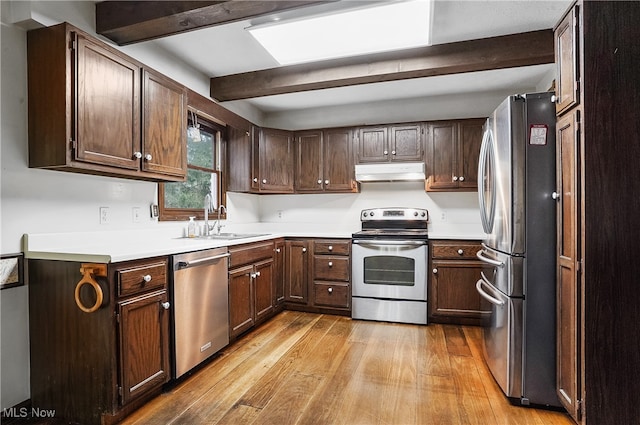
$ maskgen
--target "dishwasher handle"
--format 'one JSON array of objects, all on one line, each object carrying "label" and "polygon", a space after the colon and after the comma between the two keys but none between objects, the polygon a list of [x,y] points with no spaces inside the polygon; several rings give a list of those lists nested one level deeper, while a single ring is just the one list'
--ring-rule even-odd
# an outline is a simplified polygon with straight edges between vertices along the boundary
[{"label": "dishwasher handle", "polygon": [[208,262],[224,258],[230,257],[229,252],[224,254],[193,260],[187,261],[180,261],[176,264],[178,269],[183,269],[202,264]]}]

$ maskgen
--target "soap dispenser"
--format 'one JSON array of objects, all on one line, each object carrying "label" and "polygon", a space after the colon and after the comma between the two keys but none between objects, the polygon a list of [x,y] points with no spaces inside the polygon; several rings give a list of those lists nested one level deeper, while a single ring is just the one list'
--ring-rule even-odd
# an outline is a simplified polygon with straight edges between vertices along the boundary
[{"label": "soap dispenser", "polygon": [[191,216],[190,218],[189,216],[188,229],[188,237],[190,238],[194,238],[196,235],[196,224],[194,220],[195,218],[195,216]]}]

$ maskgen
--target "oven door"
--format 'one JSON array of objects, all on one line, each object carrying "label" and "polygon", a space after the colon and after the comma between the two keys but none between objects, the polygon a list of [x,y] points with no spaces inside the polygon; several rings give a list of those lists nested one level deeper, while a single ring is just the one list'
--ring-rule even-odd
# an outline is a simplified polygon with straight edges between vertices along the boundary
[{"label": "oven door", "polygon": [[427,301],[426,269],[428,248],[427,241],[421,240],[376,240],[354,239],[352,250],[352,296],[357,297],[364,297],[401,300],[412,300]]}]

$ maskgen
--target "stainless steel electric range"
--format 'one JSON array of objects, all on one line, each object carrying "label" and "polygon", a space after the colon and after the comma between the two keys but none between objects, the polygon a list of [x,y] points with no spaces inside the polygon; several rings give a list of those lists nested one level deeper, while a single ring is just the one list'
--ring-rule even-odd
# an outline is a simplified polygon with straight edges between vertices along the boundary
[{"label": "stainless steel electric range", "polygon": [[375,208],[361,211],[362,230],[352,235],[352,318],[370,320],[420,324],[427,324],[427,289],[428,233],[427,228],[429,216],[427,210],[414,208]]}]

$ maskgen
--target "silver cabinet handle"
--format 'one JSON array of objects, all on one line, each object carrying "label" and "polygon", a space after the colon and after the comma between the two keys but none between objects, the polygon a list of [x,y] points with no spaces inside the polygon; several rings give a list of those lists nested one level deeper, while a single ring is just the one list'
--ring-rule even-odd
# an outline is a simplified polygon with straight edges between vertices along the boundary
[{"label": "silver cabinet handle", "polygon": [[328,289],[328,293],[332,293],[333,292],[333,288],[329,287]]},{"label": "silver cabinet handle", "polygon": [[166,310],[168,310],[170,307],[170,303],[168,302],[165,302],[161,303],[161,306]]},{"label": "silver cabinet handle", "polygon": [[458,249],[457,252],[459,255],[463,255],[464,253],[465,252],[461,249]]},{"label": "silver cabinet handle", "polygon": [[133,155],[134,157],[134,158],[138,159],[142,158],[142,153],[138,151],[136,151],[136,153],[135,151]]},{"label": "silver cabinet handle", "polygon": [[317,182],[318,184],[322,184],[322,180],[320,179],[318,179]]},{"label": "silver cabinet handle", "polygon": [[437,274],[438,273],[438,269],[437,268],[433,268],[432,272],[434,273],[432,274]]},{"label": "silver cabinet handle", "polygon": [[458,176],[453,176],[452,180],[455,182],[456,181],[458,181]]},{"label": "silver cabinet handle", "polygon": [[465,180],[464,176],[460,176],[459,178],[459,182],[460,180],[461,182]]},{"label": "silver cabinet handle", "polygon": [[554,191],[551,195],[551,198],[554,200],[559,201],[560,199],[560,195],[559,193]]},{"label": "silver cabinet handle", "polygon": [[281,251],[281,249],[279,248],[277,248],[275,249],[276,253],[280,253]]},{"label": "silver cabinet handle", "polygon": [[384,155],[388,155],[388,151],[386,150],[384,150],[383,153]]},{"label": "silver cabinet handle", "polygon": [[392,155],[396,155],[396,151],[394,149],[392,152]]},{"label": "silver cabinet handle", "polygon": [[151,281],[152,280],[152,276],[147,274],[148,275],[143,276],[143,277],[144,282],[148,282],[147,283]]},{"label": "silver cabinet handle", "polygon": [[326,185],[330,184],[329,183],[329,180],[325,180],[324,183]]},{"label": "silver cabinet handle", "polygon": [[333,246],[331,245],[329,245],[328,248],[329,251],[333,251]]},{"label": "silver cabinet handle", "polygon": [[152,159],[152,155],[147,153],[144,158],[146,159],[144,160],[151,161]]},{"label": "silver cabinet handle", "polygon": [[328,267],[332,267],[333,266],[333,262],[329,261],[331,262],[328,262]]},{"label": "silver cabinet handle", "polygon": [[308,252],[307,251],[307,248],[303,248],[302,251],[304,253]]},{"label": "silver cabinet handle", "polygon": [[253,178],[253,182],[256,183],[258,182],[258,178],[256,177],[257,178]]},{"label": "silver cabinet handle", "polygon": [[555,96],[557,95],[552,95],[550,99],[552,103],[559,103],[559,97]]},{"label": "silver cabinet handle", "polygon": [[264,178],[262,181],[263,184],[266,184],[267,182],[266,178],[265,180]]}]

